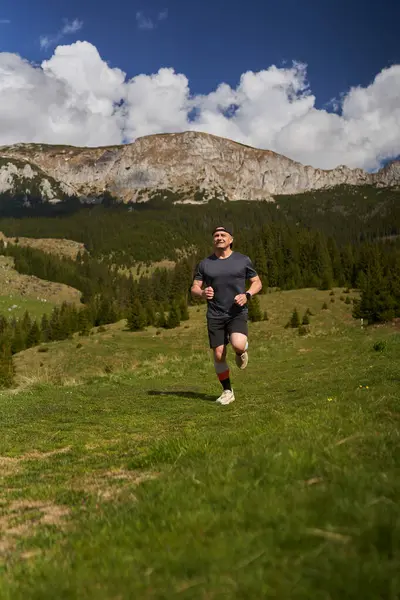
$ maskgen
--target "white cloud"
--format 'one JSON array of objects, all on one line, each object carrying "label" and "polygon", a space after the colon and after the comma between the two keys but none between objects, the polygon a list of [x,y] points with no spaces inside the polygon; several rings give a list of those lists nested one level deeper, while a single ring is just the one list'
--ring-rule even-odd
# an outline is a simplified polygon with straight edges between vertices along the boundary
[{"label": "white cloud", "polygon": [[168,18],[168,9],[164,9],[164,10],[159,12],[158,15],[158,20],[164,20]]},{"label": "white cloud", "polygon": [[163,68],[153,75],[140,74],[129,80],[120,69],[110,67],[100,56],[96,48],[88,42],[77,42],[70,45],[58,46],[51,57],[38,68],[14,54],[0,52],[0,144],[31,142],[61,143],[89,146],[123,143],[148,134],[192,130],[203,131],[226,137],[252,146],[273,150],[303,163],[324,168],[333,168],[340,164],[371,169],[378,168],[383,159],[400,155],[400,64],[381,71],[367,87],[356,87],[341,95],[334,112],[315,108],[315,98],[307,81],[306,66],[299,63],[283,68],[272,66],[260,72],[245,72],[235,88],[223,83],[208,94],[192,96],[187,76],[175,72],[172,68]]},{"label": "white cloud", "polygon": [[66,35],[70,35],[75,33],[80,30],[83,26],[83,21],[76,19],[69,21],[65,18],[65,23],[63,27],[55,34],[49,35],[44,35],[40,36],[39,41],[40,45],[42,49],[46,49],[50,47],[50,46],[54,46],[62,40]]},{"label": "white cloud", "polygon": [[138,11],[136,14],[136,19],[138,28],[144,30],[154,30],[157,26],[156,20],[161,21],[168,19],[168,9],[164,9],[163,11],[160,11],[154,19],[148,16],[142,11]]},{"label": "white cloud", "polygon": [[41,67],[36,67],[14,54],[0,53],[0,144],[9,144],[17,142],[40,142],[74,144],[88,146],[121,143],[124,124],[121,113],[121,108],[115,105],[120,101],[124,87],[123,83],[125,76],[119,69],[111,69],[100,57],[95,47],[86,42],[78,42],[69,46],[58,47],[50,60],[43,62]]},{"label": "white cloud", "polygon": [[155,25],[152,19],[146,16],[142,11],[138,11],[136,14],[136,19],[138,28],[141,29],[146,30],[150,30],[154,29]]},{"label": "white cloud", "polygon": [[83,22],[78,19],[74,19],[73,21],[69,22],[67,20],[61,31],[62,34],[64,35],[76,33],[78,31],[83,27]]},{"label": "white cloud", "polygon": [[189,82],[184,75],[175,73],[173,69],[162,68],[155,75],[139,75],[127,82],[125,92],[125,137],[130,140],[152,133],[182,131],[189,129],[188,122],[188,112],[190,108],[189,93]]},{"label": "white cloud", "polygon": [[52,45],[52,40],[51,36],[42,35],[39,39],[40,47],[43,49],[45,49]]},{"label": "white cloud", "polygon": [[10,24],[11,22],[11,20],[9,19],[0,19],[0,24]]}]

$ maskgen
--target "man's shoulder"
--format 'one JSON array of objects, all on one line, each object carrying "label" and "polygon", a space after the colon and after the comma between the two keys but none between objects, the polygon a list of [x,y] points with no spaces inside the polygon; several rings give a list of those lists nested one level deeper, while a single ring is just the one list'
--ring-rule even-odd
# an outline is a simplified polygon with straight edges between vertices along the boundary
[{"label": "man's shoulder", "polygon": [[212,254],[204,258],[200,261],[200,264],[204,264],[203,265],[208,262],[217,260],[217,258],[215,254]]},{"label": "man's shoulder", "polygon": [[211,261],[215,260],[215,255],[211,255],[209,256],[204,258],[199,261],[196,268],[198,273],[203,273],[207,270],[207,266],[210,265]]},{"label": "man's shoulder", "polygon": [[235,251],[233,254],[234,254],[234,258],[239,261],[243,261],[246,262],[250,260],[250,259],[248,256],[241,253]]}]

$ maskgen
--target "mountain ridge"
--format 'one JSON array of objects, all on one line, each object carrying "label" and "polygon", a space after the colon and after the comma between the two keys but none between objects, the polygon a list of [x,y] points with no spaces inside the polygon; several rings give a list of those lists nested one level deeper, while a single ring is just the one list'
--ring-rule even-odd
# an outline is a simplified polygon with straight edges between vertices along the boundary
[{"label": "mountain ridge", "polygon": [[[359,168],[355,169],[340,165],[334,169],[325,170],[302,164],[274,151],[255,148],[235,141],[202,132],[187,131],[182,133],[155,134],[141,137],[131,144],[96,147],[81,147],[45,144],[18,144],[0,147],[0,192],[15,191],[15,179],[23,180],[18,190],[30,189],[29,183],[15,165],[15,161],[22,161],[47,181],[43,195],[49,202],[57,202],[63,194],[78,195],[84,201],[107,192],[126,202],[146,201],[156,194],[168,190],[177,194],[178,202],[205,202],[212,198],[224,200],[273,200],[275,195],[288,195],[332,187],[342,184],[355,185],[375,185],[379,187],[398,187],[400,183],[400,161],[394,160],[375,173],[368,173]],[[7,165],[7,160],[14,165],[12,169]],[[39,188],[43,191],[43,183]]]}]

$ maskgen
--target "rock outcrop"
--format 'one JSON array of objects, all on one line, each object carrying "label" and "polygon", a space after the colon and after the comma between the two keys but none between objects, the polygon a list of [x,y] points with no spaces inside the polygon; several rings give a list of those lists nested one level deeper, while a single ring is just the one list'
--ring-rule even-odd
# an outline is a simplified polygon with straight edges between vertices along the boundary
[{"label": "rock outcrop", "polygon": [[[12,189],[12,179],[18,176],[20,181],[29,182],[29,169],[35,172],[35,180],[40,175],[43,181],[38,183],[48,201],[55,201],[61,192],[80,195],[83,199],[101,195],[106,191],[126,202],[133,201],[144,201],[157,192],[171,191],[183,202],[206,201],[211,197],[232,200],[273,200],[274,195],[299,193],[343,184],[354,185],[370,184],[385,187],[400,186],[400,161],[395,161],[373,174],[343,166],[330,170],[324,170],[306,166],[271,151],[257,149],[198,131],[173,134],[162,134],[143,137],[128,145],[94,148],[80,148],[68,146],[54,146],[42,144],[19,144],[7,147],[0,147],[0,190]],[[20,170],[11,177],[10,170],[15,169],[16,160]],[[8,174],[4,176],[3,169],[8,169]]]}]

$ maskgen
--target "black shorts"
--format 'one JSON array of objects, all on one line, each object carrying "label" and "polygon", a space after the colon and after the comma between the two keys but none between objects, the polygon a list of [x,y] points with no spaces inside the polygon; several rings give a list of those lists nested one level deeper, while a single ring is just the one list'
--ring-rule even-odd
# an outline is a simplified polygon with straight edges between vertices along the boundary
[{"label": "black shorts", "polygon": [[226,345],[229,343],[229,338],[232,333],[240,333],[248,336],[248,316],[247,311],[231,317],[207,317],[208,332],[210,348],[215,348],[219,346]]}]

